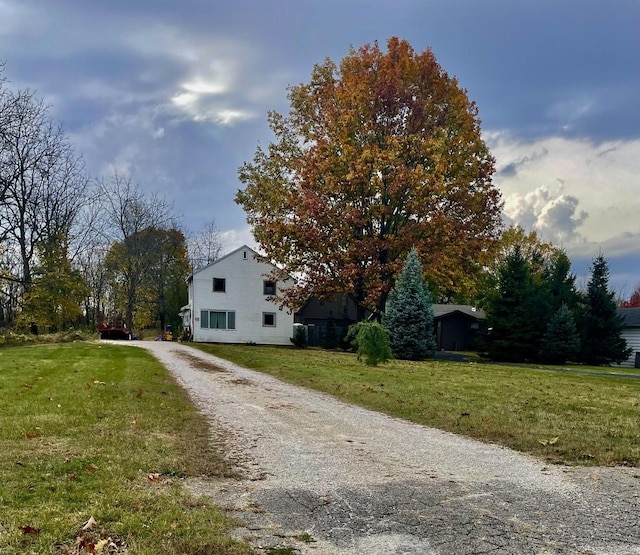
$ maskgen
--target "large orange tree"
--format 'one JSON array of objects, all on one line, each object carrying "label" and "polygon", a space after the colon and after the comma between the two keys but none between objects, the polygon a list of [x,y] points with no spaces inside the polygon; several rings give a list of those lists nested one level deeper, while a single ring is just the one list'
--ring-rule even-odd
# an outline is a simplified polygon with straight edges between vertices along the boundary
[{"label": "large orange tree", "polygon": [[430,48],[418,55],[407,41],[391,38],[384,53],[376,43],[351,50],[338,66],[329,59],[314,67],[310,83],[289,87],[290,114],[269,113],[268,120],[276,139],[264,150],[258,146],[253,161],[240,166],[239,179],[245,187],[236,194],[236,200],[244,209],[255,238],[268,258],[299,281],[282,301],[292,307],[311,294],[325,297],[337,292],[351,296],[364,310],[382,311],[389,291],[411,248],[418,250],[429,285],[437,296],[461,299],[473,294],[479,274],[492,257],[493,246],[500,231],[501,195],[491,182],[495,162],[481,136],[477,108],[457,82],[441,68]]}]

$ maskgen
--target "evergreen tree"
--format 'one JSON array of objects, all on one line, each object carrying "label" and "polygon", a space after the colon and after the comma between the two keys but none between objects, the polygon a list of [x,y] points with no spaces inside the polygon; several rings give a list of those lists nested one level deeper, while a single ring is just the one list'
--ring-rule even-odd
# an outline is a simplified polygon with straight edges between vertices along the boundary
[{"label": "evergreen tree", "polygon": [[404,267],[395,284],[387,300],[385,313],[383,319],[383,324],[389,333],[391,349],[396,358],[407,360],[422,360],[434,355],[436,345],[433,330],[433,317],[432,300],[430,292],[424,281],[421,264],[416,250],[412,249],[407,257]]},{"label": "evergreen tree", "polygon": [[577,292],[575,284],[575,276],[571,272],[571,263],[569,258],[564,251],[558,250],[551,257],[544,270],[543,275],[544,287],[548,297],[547,302],[549,309],[549,316],[553,317],[563,304],[573,313],[575,319],[580,302],[580,294]]},{"label": "evergreen tree", "polygon": [[594,260],[591,267],[591,277],[588,283],[586,298],[586,310],[582,324],[582,346],[580,357],[582,362],[593,365],[602,365],[614,362],[619,363],[627,359],[630,355],[632,350],[627,348],[626,341],[621,335],[622,327],[622,319],[617,316],[614,292],[609,291],[609,274],[608,263],[601,253]]},{"label": "evergreen tree", "polygon": [[498,273],[498,287],[488,300],[487,313],[491,331],[485,340],[488,353],[492,359],[503,361],[520,361],[537,359],[540,343],[544,330],[544,325],[547,308],[539,271],[534,275],[531,262],[524,255],[520,246],[516,244],[506,257]]},{"label": "evergreen tree", "polygon": [[542,361],[553,364],[563,364],[568,360],[574,360],[579,351],[580,345],[580,339],[579,335],[572,312],[566,304],[562,304],[550,320],[541,344],[540,357]]},{"label": "evergreen tree", "polygon": [[334,319],[330,317],[325,328],[321,333],[321,346],[326,349],[334,349],[338,346],[339,342],[338,334]]},{"label": "evergreen tree", "polygon": [[369,366],[376,366],[380,363],[385,363],[392,358],[392,352],[390,347],[388,331],[382,325],[376,322],[362,321],[352,326],[351,333],[356,335],[351,345],[356,349],[358,355],[358,359],[364,358],[365,364]]}]

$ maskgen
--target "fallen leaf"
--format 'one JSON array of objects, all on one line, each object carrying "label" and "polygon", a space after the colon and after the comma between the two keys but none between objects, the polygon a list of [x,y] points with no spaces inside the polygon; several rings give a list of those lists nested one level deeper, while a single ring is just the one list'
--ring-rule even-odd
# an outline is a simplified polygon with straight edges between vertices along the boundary
[{"label": "fallen leaf", "polygon": [[97,522],[92,515],[82,528],[82,530],[90,530],[93,526],[97,524]]},{"label": "fallen leaf", "polygon": [[27,439],[32,439],[37,437],[37,434],[32,432],[28,432],[24,434]]},{"label": "fallen leaf", "polygon": [[160,474],[158,473],[153,473],[148,475],[148,480],[152,482],[158,482],[160,477]]},{"label": "fallen leaf", "polygon": [[91,472],[97,472],[99,469],[100,468],[93,464],[88,464],[90,465],[87,465],[86,469]]},{"label": "fallen leaf", "polygon": [[143,394],[143,392],[141,388],[140,391],[139,389],[136,395],[137,398],[141,398]]},{"label": "fallen leaf", "polygon": [[552,445],[556,444],[558,442],[559,438],[559,436],[552,438],[549,440],[549,444]]},{"label": "fallen leaf", "polygon": [[30,526],[26,525],[28,526],[22,526],[18,528],[24,533],[22,534],[29,534],[38,535],[41,531],[37,528]]},{"label": "fallen leaf", "polygon": [[110,543],[111,539],[109,538],[107,539],[103,539],[99,541],[95,544],[95,553],[98,554],[102,553],[103,549]]}]

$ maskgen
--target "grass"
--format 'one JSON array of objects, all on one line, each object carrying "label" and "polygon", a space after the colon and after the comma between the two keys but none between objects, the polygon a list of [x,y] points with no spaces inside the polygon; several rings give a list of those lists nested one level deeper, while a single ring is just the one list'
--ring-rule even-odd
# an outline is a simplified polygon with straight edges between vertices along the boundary
[{"label": "grass", "polygon": [[[0,348],[0,536],[0,554],[60,554],[106,552],[136,555],[178,554],[201,555],[215,554],[238,555],[252,553],[249,547],[228,537],[231,521],[207,501],[189,495],[182,480],[192,476],[220,477],[232,473],[210,442],[208,426],[164,368],[142,349],[79,342],[64,344]],[[82,529],[92,518],[95,524]]]},{"label": "grass", "polygon": [[368,367],[358,362],[354,354],[308,349],[303,351],[290,348],[197,344],[198,348],[246,367],[268,373],[289,382],[332,394],[340,399],[411,421],[528,453],[552,463],[613,466],[617,465],[640,466],[640,380],[598,375],[604,368],[580,368],[585,374],[550,371],[549,367],[530,367],[437,361],[412,362],[395,360],[383,366]]}]

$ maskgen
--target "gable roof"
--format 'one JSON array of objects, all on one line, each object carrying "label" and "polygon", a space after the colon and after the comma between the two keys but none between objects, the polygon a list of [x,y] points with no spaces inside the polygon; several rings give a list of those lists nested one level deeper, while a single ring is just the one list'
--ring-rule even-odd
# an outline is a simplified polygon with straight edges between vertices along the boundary
[{"label": "gable roof", "polygon": [[238,252],[243,250],[247,250],[253,253],[254,257],[259,257],[258,253],[257,253],[252,249],[246,245],[242,245],[242,246],[214,260],[208,264],[194,271],[189,278],[191,278],[197,274],[217,264],[221,261],[232,256]]},{"label": "gable roof", "polygon": [[[283,271],[279,267],[270,262],[267,259],[245,244],[238,248],[214,260],[207,265],[192,272],[186,279],[187,283],[191,282],[196,274],[208,269],[222,261],[233,256],[237,253],[244,250],[252,253],[252,258],[262,263],[267,264],[279,272]],[[286,279],[294,280],[287,274]]]},{"label": "gable roof", "polygon": [[640,327],[640,307],[633,307],[629,308],[617,308],[617,315],[623,318],[623,326],[626,328],[631,328]]},{"label": "gable roof", "polygon": [[477,320],[482,320],[486,319],[486,315],[484,311],[470,305],[446,304],[432,304],[434,318],[440,318],[455,313],[459,313]]}]

